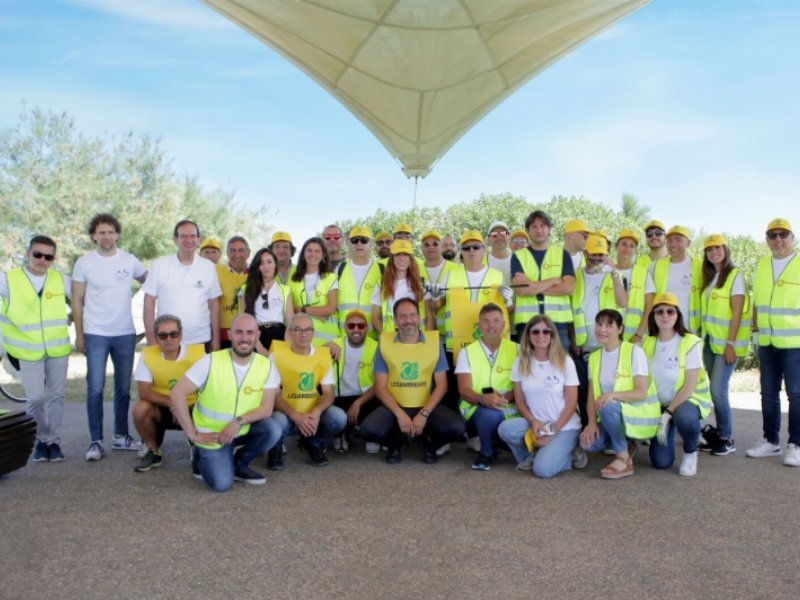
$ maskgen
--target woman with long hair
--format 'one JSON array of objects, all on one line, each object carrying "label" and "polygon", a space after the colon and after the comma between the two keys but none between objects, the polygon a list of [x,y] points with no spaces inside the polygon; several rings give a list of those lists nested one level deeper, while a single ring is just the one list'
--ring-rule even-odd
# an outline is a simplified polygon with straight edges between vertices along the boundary
[{"label": "woman with long hair", "polygon": [[745,356],[749,349],[751,322],[751,305],[744,277],[732,261],[726,238],[720,234],[711,234],[704,239],[703,290],[701,294],[701,331],[704,342],[703,351],[703,362],[709,378],[711,396],[714,407],[716,426],[706,425],[702,431],[704,442],[698,448],[719,456],[732,454],[736,449],[732,433],[732,423],[728,392],[728,385],[739,357]]},{"label": "woman with long hair", "polygon": [[253,315],[259,325],[259,352],[266,354],[273,340],[283,340],[285,336],[286,324],[294,313],[292,300],[288,286],[283,285],[277,277],[277,258],[273,251],[266,248],[257,251],[248,268],[246,283],[240,288],[238,300],[240,311]]},{"label": "woman with long hair", "polygon": [[[532,471],[537,477],[549,478],[572,468],[574,452],[580,432],[580,418],[577,411],[577,404],[579,380],[573,359],[566,353],[560,342],[555,325],[550,318],[544,315],[536,315],[526,324],[519,345],[519,355],[512,368],[511,379],[514,383],[514,394],[516,407],[521,416],[503,421],[499,426],[498,433],[512,451],[519,469]],[[535,448],[533,452],[529,451],[525,439],[529,429],[533,432]]]},{"label": "woman with long hair", "polygon": [[313,346],[321,346],[339,338],[339,330],[336,315],[338,296],[338,278],[331,270],[331,264],[324,241],[318,237],[312,237],[305,242],[301,249],[296,269],[289,279],[289,285],[295,310],[309,315],[312,319],[314,329]]},{"label": "woman with long hair", "polygon": [[391,244],[391,256],[387,262],[382,278],[380,287],[376,286],[372,298],[372,321],[374,329],[379,334],[385,331],[391,332],[396,330],[393,315],[393,307],[395,302],[402,298],[411,298],[419,304],[420,314],[420,322],[425,321],[425,330],[434,330],[434,324],[432,315],[426,315],[425,305],[423,301],[424,291],[423,281],[416,261],[413,254],[413,247],[409,241],[397,239]]}]

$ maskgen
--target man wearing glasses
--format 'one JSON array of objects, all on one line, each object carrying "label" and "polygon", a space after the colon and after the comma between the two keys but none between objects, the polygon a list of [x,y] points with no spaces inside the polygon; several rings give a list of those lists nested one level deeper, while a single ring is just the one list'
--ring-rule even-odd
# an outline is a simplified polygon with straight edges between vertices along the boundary
[{"label": "man wearing glasses", "polygon": [[248,261],[250,254],[249,244],[245,238],[237,235],[232,237],[228,240],[226,248],[227,264],[216,264],[216,268],[222,295],[220,299],[220,348],[231,348],[230,329],[231,324],[238,311],[237,295],[241,287],[246,281],[248,273]]},{"label": "man wearing glasses", "polygon": [[292,263],[292,258],[297,249],[292,244],[292,239],[289,233],[284,231],[276,231],[272,236],[269,248],[275,255],[277,262],[277,268],[276,277],[283,285],[287,285],[290,276],[294,273],[295,267]]},{"label": "man wearing glasses", "polygon": [[703,284],[703,260],[699,258],[692,258],[687,252],[691,242],[691,233],[683,226],[677,225],[670,228],[667,234],[667,250],[670,257],[658,259],[651,265],[650,270],[655,287],[655,294],[670,293],[677,297],[686,327],[693,333],[698,333],[700,325],[700,297]]},{"label": "man wearing glasses", "polygon": [[649,252],[637,259],[636,264],[640,265],[648,269],[652,263],[662,258],[666,258],[668,254],[666,246],[666,229],[663,223],[658,220],[652,220],[644,227]]},{"label": "man wearing glasses", "polygon": [[314,324],[310,316],[303,313],[296,313],[289,322],[286,341],[275,340],[271,345],[272,359],[280,374],[281,380],[281,390],[276,399],[276,409],[273,418],[281,428],[281,439],[269,452],[267,465],[270,470],[281,470],[283,466],[282,441],[287,436],[299,434],[301,447],[308,452],[310,465],[322,467],[329,464],[324,450],[328,442],[343,430],[347,422],[347,417],[343,410],[333,405],[335,382],[330,351],[326,346],[313,347]]},{"label": "man wearing glasses", "polygon": [[487,255],[488,262],[488,266],[498,270],[503,274],[503,280],[505,285],[510,285],[510,269],[511,253],[509,249],[509,235],[510,231],[504,221],[496,221],[489,226],[488,235],[487,235],[490,251]]},{"label": "man wearing glasses", "polygon": [[145,293],[143,317],[148,346],[156,343],[153,326],[156,314],[156,302],[158,306],[158,314],[174,314],[182,320],[184,342],[188,344],[203,343],[208,351],[218,350],[220,346],[219,310],[221,291],[215,264],[195,253],[200,239],[200,232],[196,223],[184,219],[175,225],[173,237],[178,252],[156,259],[152,264],[142,289]]},{"label": "man wearing glasses", "polygon": [[379,259],[384,263],[387,261],[391,254],[392,235],[386,231],[382,231],[377,234],[375,238],[376,252]]},{"label": "man wearing glasses", "polygon": [[345,320],[350,311],[358,310],[371,315],[371,298],[375,287],[380,285],[383,270],[381,265],[375,260],[370,257],[371,231],[365,226],[356,226],[350,229],[348,237],[348,258],[338,268],[336,272],[339,279],[337,305],[338,324],[340,331],[344,332]]},{"label": "man wearing glasses", "polygon": [[56,257],[56,243],[49,236],[37,235],[31,239],[27,253],[27,264],[0,274],[0,323],[2,327],[4,348],[13,366],[18,369],[27,398],[27,411],[37,424],[36,440],[32,460],[36,462],[51,461],[63,461],[65,457],[60,447],[68,360],[71,349],[66,303],[70,295],[71,281],[69,277],[52,268]]},{"label": "man wearing glasses", "polygon": [[[448,273],[459,267],[454,263],[447,261],[443,258],[443,254],[441,242],[442,238],[440,233],[436,231],[427,231],[422,235],[421,244],[422,253],[424,257],[424,263],[420,271],[424,281],[444,287],[444,282]],[[434,313],[438,332],[439,331],[440,339],[444,340],[445,332],[445,315],[444,304]]]},{"label": "man wearing glasses", "polygon": [[335,273],[339,266],[345,259],[342,252],[342,230],[336,225],[332,224],[325,227],[323,231],[323,239],[327,250],[330,263],[330,270]]},{"label": "man wearing glasses", "polygon": [[584,257],[583,253],[590,233],[590,229],[585,221],[577,219],[573,219],[566,223],[564,229],[564,248],[570,255],[573,264],[573,268],[576,272],[584,266]]},{"label": "man wearing glasses", "polygon": [[767,225],[766,240],[772,255],[760,259],[757,265],[753,288],[753,324],[754,342],[760,363],[760,376],[764,440],[760,444],[747,450],[746,455],[752,458],[761,458],[781,455],[780,438],[781,421],[780,390],[784,381],[789,404],[788,444],[783,462],[786,466],[800,467],[800,292],[800,260],[794,248],[795,238],[790,224],[786,219],[776,218]]},{"label": "man wearing glasses", "polygon": [[[142,352],[134,374],[140,400],[134,405],[133,412],[134,423],[147,451],[133,470],[137,472],[146,472],[161,466],[162,462],[161,448],[166,430],[179,430],[180,426],[170,407],[170,391],[192,365],[206,355],[203,346],[199,344],[187,345],[182,343],[182,327],[179,317],[167,314],[159,316],[154,323],[154,332],[157,342],[155,346],[146,346]],[[197,393],[187,395],[187,405],[191,409],[196,401]]]}]

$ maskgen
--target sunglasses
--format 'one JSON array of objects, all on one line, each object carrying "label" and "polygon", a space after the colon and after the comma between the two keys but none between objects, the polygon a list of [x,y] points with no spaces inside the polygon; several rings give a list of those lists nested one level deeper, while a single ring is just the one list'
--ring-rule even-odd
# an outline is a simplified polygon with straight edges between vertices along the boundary
[{"label": "sunglasses", "polygon": [[369,244],[369,238],[363,237],[353,237],[355,238],[350,238],[349,242],[355,245],[358,244],[365,245]]},{"label": "sunglasses", "polygon": [[54,260],[55,258],[55,254],[49,254],[34,250],[33,252],[32,250],[32,256],[37,259],[43,259],[49,262]]},{"label": "sunglasses", "polygon": [[479,244],[474,244],[472,245],[466,245],[462,246],[462,251],[475,251],[479,250],[483,248],[483,245]]},{"label": "sunglasses", "polygon": [[530,329],[529,331],[529,335],[543,335],[547,336],[552,334],[552,330],[548,328],[543,328],[545,329]]},{"label": "sunglasses", "polygon": [[666,315],[671,316],[677,314],[677,309],[673,308],[669,307],[671,308],[662,308],[656,309],[653,311],[655,315]]},{"label": "sunglasses", "polygon": [[380,246],[390,246],[392,242],[391,240],[384,239],[376,242],[377,245]]},{"label": "sunglasses", "polygon": [[348,330],[360,330],[358,331],[364,330],[368,327],[366,323],[359,322],[355,323],[351,322],[352,323],[347,323],[346,326]]},{"label": "sunglasses", "polygon": [[340,240],[342,236],[333,234],[334,235],[325,235],[324,238],[326,240],[334,241],[335,240]]},{"label": "sunglasses", "polygon": [[314,330],[313,327],[304,328],[300,328],[296,327],[291,329],[292,333],[296,335],[309,335],[313,334]]},{"label": "sunglasses", "polygon": [[269,309],[269,306],[268,293],[263,293],[260,295],[262,302],[262,308],[265,309]]},{"label": "sunglasses", "polygon": [[660,230],[653,230],[646,232],[646,237],[648,238],[659,237],[663,236],[665,232]]},{"label": "sunglasses", "polygon": [[157,338],[161,340],[173,339],[177,339],[181,336],[181,332],[177,330],[166,332],[160,332],[156,334]]},{"label": "sunglasses", "polygon": [[[783,230],[784,231],[771,231],[766,234],[769,240],[774,240],[779,237],[782,239],[787,239],[791,232]],[[34,257],[36,254],[34,252]]]},{"label": "sunglasses", "polygon": [[439,242],[435,241],[433,242],[424,242],[423,245],[425,247],[439,247]]}]

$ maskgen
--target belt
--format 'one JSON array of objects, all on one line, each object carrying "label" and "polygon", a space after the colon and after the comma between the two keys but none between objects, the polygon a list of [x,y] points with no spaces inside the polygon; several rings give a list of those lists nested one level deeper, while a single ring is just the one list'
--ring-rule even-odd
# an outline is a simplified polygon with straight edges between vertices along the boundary
[{"label": "belt", "polygon": [[285,326],[285,324],[280,322],[266,322],[268,323],[263,323],[258,325],[259,329],[266,329]]}]

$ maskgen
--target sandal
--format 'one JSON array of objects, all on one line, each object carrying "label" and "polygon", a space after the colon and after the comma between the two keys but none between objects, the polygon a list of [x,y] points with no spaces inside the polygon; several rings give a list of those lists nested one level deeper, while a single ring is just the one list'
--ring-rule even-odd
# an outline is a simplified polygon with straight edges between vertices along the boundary
[{"label": "sandal", "polygon": [[617,456],[609,465],[600,471],[601,478],[608,479],[618,479],[630,476],[634,474],[634,469],[632,461],[630,457],[622,458]]}]

